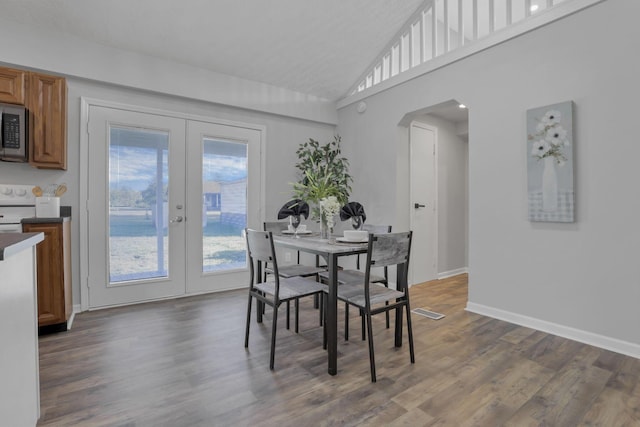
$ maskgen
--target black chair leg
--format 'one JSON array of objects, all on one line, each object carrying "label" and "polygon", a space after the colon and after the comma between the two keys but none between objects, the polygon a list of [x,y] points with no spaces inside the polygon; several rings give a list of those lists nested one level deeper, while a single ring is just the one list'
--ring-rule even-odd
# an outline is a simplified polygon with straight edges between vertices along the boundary
[{"label": "black chair leg", "polygon": [[361,330],[362,338],[363,342],[366,338],[365,335],[365,318],[363,310],[360,310],[361,322]]},{"label": "black chair leg", "polygon": [[[326,318],[323,324],[323,349],[326,350],[327,348],[327,333]],[[327,295],[325,294],[321,296],[321,300],[323,304],[326,308],[327,304]]]},{"label": "black chair leg", "polygon": [[[389,311],[386,311],[385,316],[386,314],[386,328],[389,329],[390,327],[390,318]],[[386,304],[384,305],[389,305],[388,301],[384,303]]]},{"label": "black chair leg", "polygon": [[407,305],[405,307],[406,311],[407,325],[407,329],[410,351],[410,357],[411,363],[415,363],[414,348],[411,319],[410,308],[410,307],[407,301]]},{"label": "black chair leg", "polygon": [[295,333],[298,333],[299,331],[299,298],[296,298],[294,302],[295,312]]},{"label": "black chair leg", "polygon": [[249,295],[248,302],[247,317],[246,324],[245,341],[244,345],[246,349],[248,347],[249,335],[250,321],[251,317],[252,301],[252,297],[250,293]]},{"label": "black chair leg", "polygon": [[288,301],[286,301],[286,312],[287,310],[286,317],[286,329],[290,329],[290,302]]},{"label": "black chair leg", "polygon": [[274,305],[273,315],[272,330],[271,342],[270,361],[270,369],[274,371],[275,349],[276,342],[277,320],[278,306]]},{"label": "black chair leg", "polygon": [[[386,317],[386,328],[389,329],[390,327],[390,318],[389,311],[386,311],[385,315]],[[384,284],[384,286],[388,288],[389,287],[388,282],[389,281],[385,281]],[[389,303],[387,300],[385,303],[388,307]],[[385,268],[385,279],[386,277],[386,266]]]},{"label": "black chair leg", "polygon": [[349,304],[347,303],[345,303],[345,341],[348,341],[349,339]]},{"label": "black chair leg", "polygon": [[369,351],[371,378],[372,382],[376,383],[376,375],[375,364],[374,349],[372,329],[372,321],[370,313],[366,313],[367,333],[368,337]]}]

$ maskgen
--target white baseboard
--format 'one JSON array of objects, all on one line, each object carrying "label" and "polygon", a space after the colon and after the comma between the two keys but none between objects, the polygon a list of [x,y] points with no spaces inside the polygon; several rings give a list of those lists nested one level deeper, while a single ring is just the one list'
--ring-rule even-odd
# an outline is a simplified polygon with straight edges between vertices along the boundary
[{"label": "white baseboard", "polygon": [[466,311],[467,311],[501,320],[527,327],[558,336],[594,346],[640,359],[640,345],[633,343],[612,338],[582,330],[506,311],[470,302],[467,302]]},{"label": "white baseboard", "polygon": [[469,273],[468,272],[468,267],[464,267],[456,269],[440,273],[439,272],[437,276],[438,280],[439,280],[455,276],[461,274]]},{"label": "white baseboard", "polygon": [[67,323],[67,330],[70,330],[75,319],[75,315],[82,312],[81,304],[74,304],[72,308],[72,313]]}]

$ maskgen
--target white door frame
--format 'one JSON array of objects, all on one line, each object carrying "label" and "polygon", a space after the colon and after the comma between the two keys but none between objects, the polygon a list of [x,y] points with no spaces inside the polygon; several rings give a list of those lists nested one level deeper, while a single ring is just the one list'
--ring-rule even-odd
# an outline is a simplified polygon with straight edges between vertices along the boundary
[{"label": "white door frame", "polygon": [[110,101],[87,97],[81,97],[80,138],[79,158],[80,162],[80,187],[79,214],[80,270],[80,289],[81,311],[87,311],[89,307],[89,295],[88,291],[89,277],[89,259],[88,255],[89,245],[87,230],[89,226],[88,208],[89,146],[89,111],[91,106],[96,106],[126,110],[143,113],[161,115],[189,120],[201,121],[216,124],[241,127],[257,130],[261,132],[260,145],[260,178],[259,215],[260,221],[264,221],[266,185],[265,175],[266,171],[266,143],[267,135],[265,126],[261,125],[182,113],[174,111]]},{"label": "white door frame", "polygon": [[[408,139],[409,151],[408,165],[409,175],[409,219],[410,229],[414,230],[414,217],[413,212],[414,208],[413,192],[417,183],[413,183],[412,174],[411,160],[413,157],[413,149],[411,137],[412,131],[412,127],[419,127],[426,130],[434,132],[434,151],[433,155],[434,161],[434,186],[433,190],[434,198],[432,202],[434,206],[427,206],[427,209],[433,209],[434,215],[434,229],[430,231],[434,239],[434,251],[433,256],[435,280],[438,276],[438,187],[438,128],[418,121],[412,121],[409,125]],[[413,268],[410,266],[408,279],[410,284],[413,284]]]}]

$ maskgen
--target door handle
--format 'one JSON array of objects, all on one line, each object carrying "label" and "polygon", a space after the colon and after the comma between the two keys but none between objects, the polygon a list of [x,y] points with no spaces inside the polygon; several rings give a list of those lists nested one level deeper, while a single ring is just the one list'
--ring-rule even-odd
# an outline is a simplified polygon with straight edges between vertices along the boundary
[{"label": "door handle", "polygon": [[417,203],[415,203],[414,206],[415,209],[421,208],[422,206],[422,208],[426,207],[426,205]]},{"label": "door handle", "polygon": [[169,222],[172,223],[178,223],[182,222],[184,218],[181,216],[176,216],[176,217],[170,220]]}]

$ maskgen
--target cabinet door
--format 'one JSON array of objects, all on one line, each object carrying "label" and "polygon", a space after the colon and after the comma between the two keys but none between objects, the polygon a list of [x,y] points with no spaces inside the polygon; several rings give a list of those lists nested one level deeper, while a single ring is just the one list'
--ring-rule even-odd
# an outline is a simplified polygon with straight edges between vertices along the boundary
[{"label": "cabinet door", "polygon": [[0,67],[0,102],[4,102],[16,104],[24,105],[25,101],[25,92],[26,72],[8,68]]},{"label": "cabinet door", "polygon": [[27,101],[30,117],[30,128],[29,163],[39,168],[58,169],[66,170],[67,164],[66,119],[67,112],[66,89],[66,80],[60,77],[50,76],[37,73],[29,73],[29,95]]},{"label": "cabinet door", "polygon": [[46,238],[37,245],[36,251],[37,255],[37,283],[38,317],[39,326],[44,326],[66,322],[65,292],[64,285],[65,279],[64,248],[62,223],[48,223],[46,224],[24,224],[22,229],[26,232],[43,232]]}]

